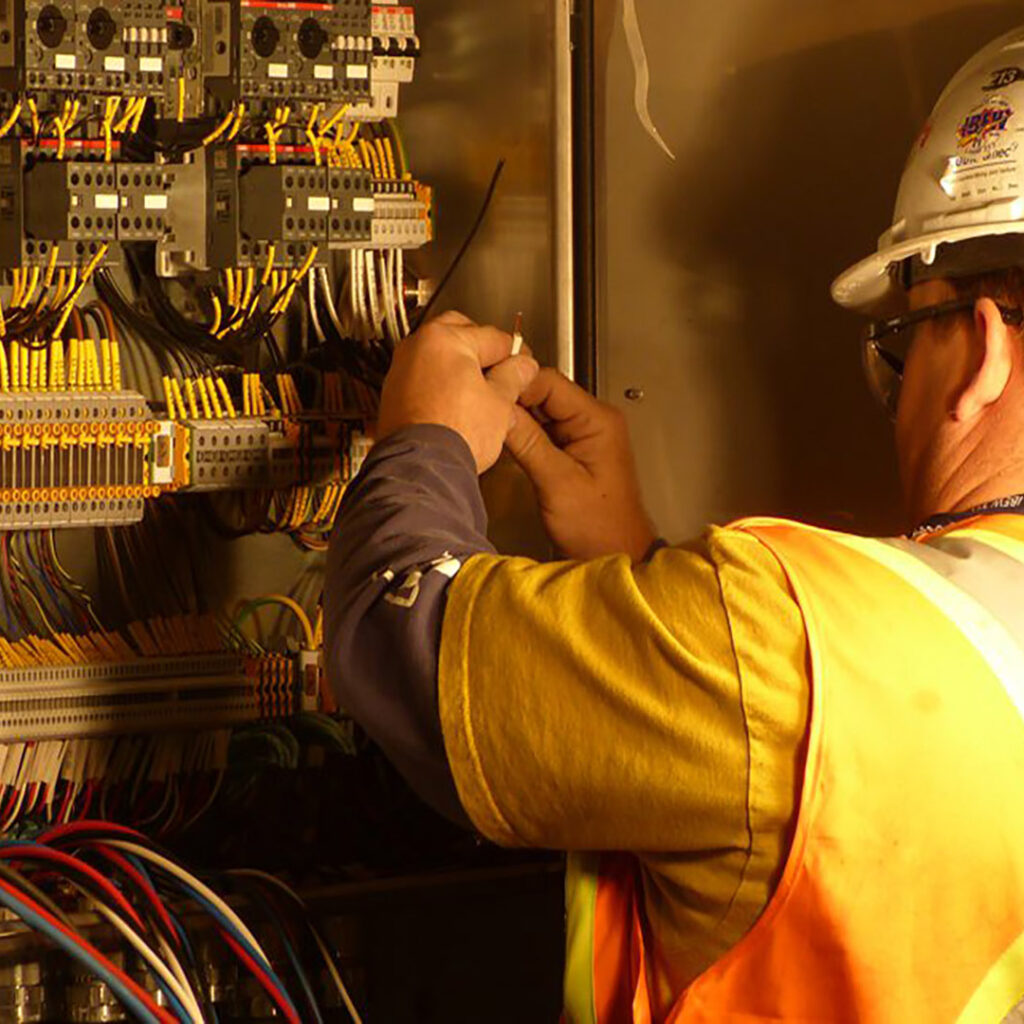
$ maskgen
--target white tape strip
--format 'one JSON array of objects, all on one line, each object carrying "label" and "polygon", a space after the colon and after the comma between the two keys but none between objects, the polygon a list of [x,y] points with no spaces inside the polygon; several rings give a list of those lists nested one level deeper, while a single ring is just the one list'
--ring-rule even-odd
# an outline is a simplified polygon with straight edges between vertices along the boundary
[{"label": "white tape strip", "polygon": [[676,160],[675,155],[666,143],[652,120],[649,109],[650,71],[636,8],[636,0],[624,0],[623,15],[623,25],[630,54],[634,66],[635,78],[634,103],[638,118],[646,131],[671,160]]}]

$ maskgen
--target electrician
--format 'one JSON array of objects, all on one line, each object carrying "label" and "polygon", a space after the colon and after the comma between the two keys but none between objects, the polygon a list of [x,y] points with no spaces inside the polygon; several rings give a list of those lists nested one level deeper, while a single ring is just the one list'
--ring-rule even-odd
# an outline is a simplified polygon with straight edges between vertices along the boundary
[{"label": "electrician", "polygon": [[[400,344],[382,396],[378,444],[349,492],[330,548],[326,602],[329,672],[338,696],[427,800],[499,844],[569,850],[566,1018],[571,1024],[664,1021],[1000,1021],[1024,996],[1024,230],[1024,29],[981,51],[943,93],[904,170],[894,225],[872,255],[837,280],[833,295],[851,309],[897,304],[903,312],[873,323],[864,340],[869,382],[895,416],[895,442],[914,533],[878,541],[765,518],[740,522],[680,548],[659,543],[641,501],[623,417],[527,355],[511,356],[510,336],[450,312]],[[534,483],[548,533],[567,560],[549,565],[497,555],[489,542],[477,479],[506,445]]]}]

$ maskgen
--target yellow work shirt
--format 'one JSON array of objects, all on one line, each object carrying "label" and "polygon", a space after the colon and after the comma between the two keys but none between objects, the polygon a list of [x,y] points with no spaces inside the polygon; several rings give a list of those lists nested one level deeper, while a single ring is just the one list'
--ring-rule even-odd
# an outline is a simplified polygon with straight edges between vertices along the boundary
[{"label": "yellow work shirt", "polygon": [[660,550],[649,563],[633,567],[624,555],[583,563],[539,564],[530,560],[484,555],[469,560],[449,587],[439,671],[439,702],[446,750],[462,803],[479,832],[499,844],[579,851],[625,850],[637,854],[642,868],[655,1009],[661,1019],[686,985],[739,940],[763,912],[784,865],[798,802],[809,693],[806,640],[802,618],[779,563],[757,538],[740,531],[713,528],[700,543]]}]

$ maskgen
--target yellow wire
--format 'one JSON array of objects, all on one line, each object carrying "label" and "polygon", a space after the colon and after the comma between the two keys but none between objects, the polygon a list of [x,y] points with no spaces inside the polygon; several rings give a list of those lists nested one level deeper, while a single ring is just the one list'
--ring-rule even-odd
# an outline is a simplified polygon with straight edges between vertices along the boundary
[{"label": "yellow wire", "polygon": [[[275,594],[270,594],[254,599],[256,601],[279,604],[288,609],[296,616],[302,628],[308,650],[315,650],[315,639],[313,625],[304,609],[293,599],[285,595]],[[243,607],[251,606],[254,602],[246,602]]]},{"label": "yellow wire", "polygon": [[216,128],[203,138],[202,143],[204,147],[211,144],[221,137],[229,127],[236,116],[236,112],[233,108],[224,118]]},{"label": "yellow wire", "polygon": [[185,105],[185,79],[183,75],[178,79],[177,88],[177,120],[179,123],[184,121]]},{"label": "yellow wire", "polygon": [[148,102],[148,97],[141,97],[138,108],[131,122],[131,128],[133,133],[137,133],[139,129],[139,126]]},{"label": "yellow wire", "polygon": [[223,312],[219,298],[214,291],[211,295],[211,300],[215,314],[213,323],[209,329],[209,333],[216,334],[221,325]]},{"label": "yellow wire", "polygon": [[397,180],[397,172],[393,149],[390,138],[384,138],[384,148],[390,175],[391,178]]},{"label": "yellow wire", "polygon": [[44,282],[44,288],[49,289],[52,285],[58,252],[58,247],[53,245],[48,260]]},{"label": "yellow wire", "polygon": [[239,102],[234,123],[227,137],[227,141],[232,141],[238,134],[242,126],[246,106],[244,102]]},{"label": "yellow wire", "polygon": [[0,127],[0,138],[6,136],[20,115],[22,108],[22,104],[19,100],[15,105],[11,113]]},{"label": "yellow wire", "polygon": [[276,243],[270,242],[267,248],[267,262],[261,278],[261,288],[265,286],[270,278],[273,269],[276,252]]},{"label": "yellow wire", "polygon": [[382,172],[382,177],[386,178],[395,179],[393,164],[389,167],[382,139],[378,138],[374,140],[374,148],[376,149]]}]

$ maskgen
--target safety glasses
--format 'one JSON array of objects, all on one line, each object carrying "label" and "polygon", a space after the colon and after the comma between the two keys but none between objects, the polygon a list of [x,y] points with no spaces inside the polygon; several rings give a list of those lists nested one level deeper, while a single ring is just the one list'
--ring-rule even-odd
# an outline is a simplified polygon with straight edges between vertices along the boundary
[{"label": "safety glasses", "polygon": [[[921,308],[902,315],[870,323],[865,330],[862,340],[862,354],[864,369],[871,392],[894,421],[896,416],[907,355],[914,336],[914,328],[922,322],[973,311],[976,299],[963,299]],[[1024,323],[1024,313],[1021,309],[997,304],[1002,319],[1008,326],[1019,327]]]}]

